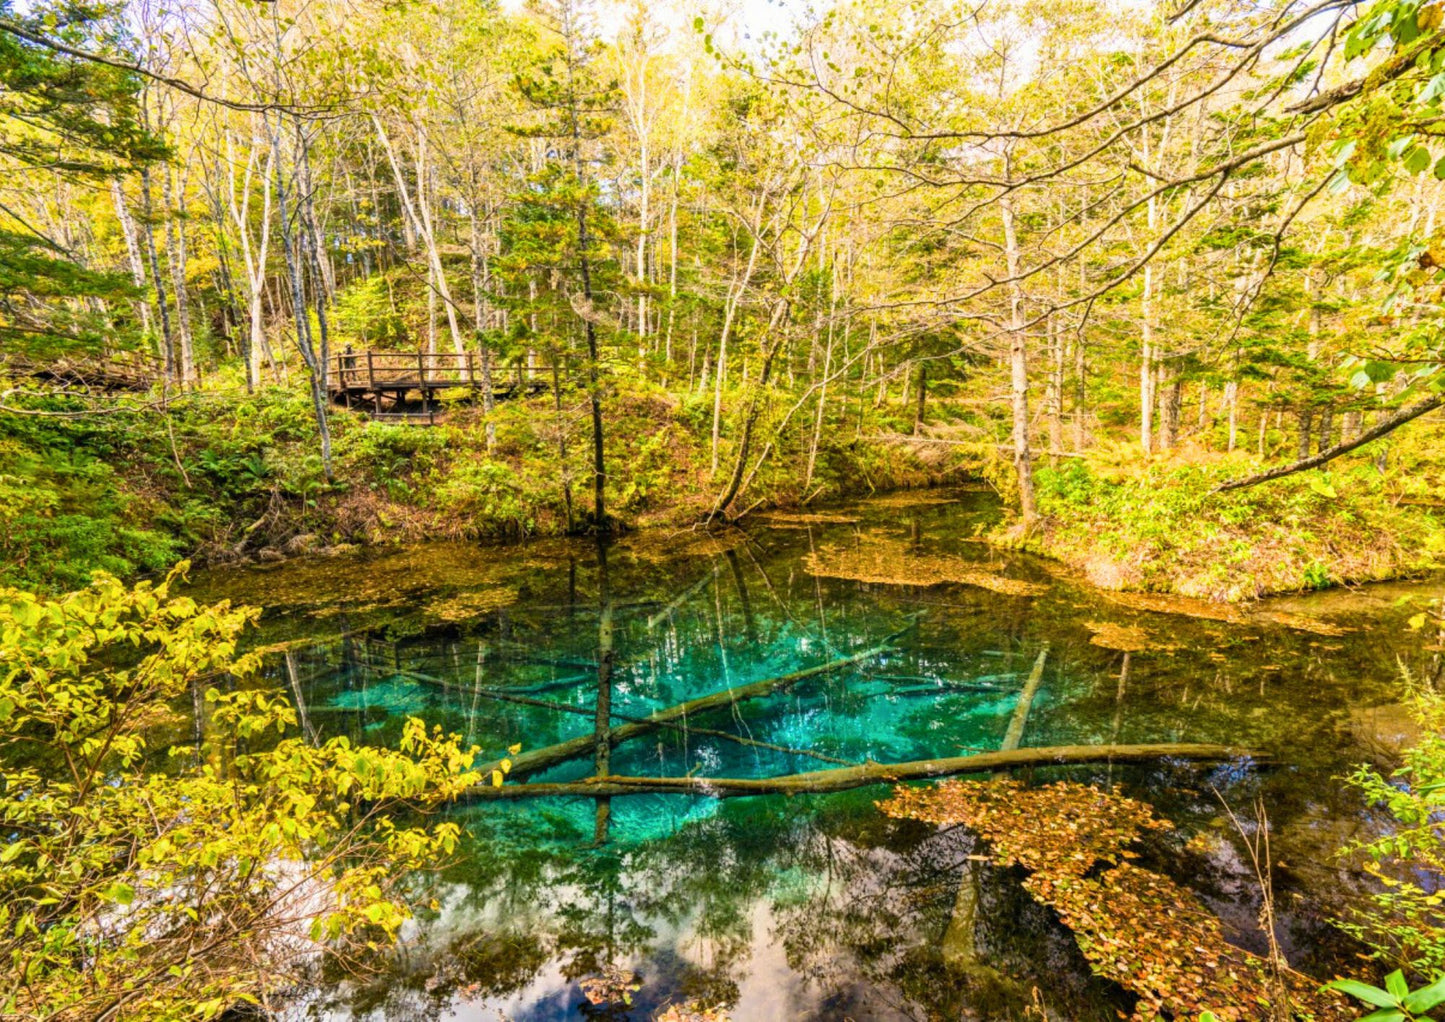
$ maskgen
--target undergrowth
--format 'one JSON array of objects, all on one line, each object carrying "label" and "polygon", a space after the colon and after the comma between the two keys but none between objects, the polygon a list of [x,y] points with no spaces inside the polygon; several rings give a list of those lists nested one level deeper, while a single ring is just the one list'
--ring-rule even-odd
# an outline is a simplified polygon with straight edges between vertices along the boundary
[{"label": "undergrowth", "polygon": [[[1382,472],[1372,458],[1340,459],[1331,466],[1244,489],[1217,493],[1219,484],[1246,475],[1258,467],[1251,459],[1189,451],[1150,460],[1134,457],[1119,446],[1038,468],[1036,480],[1040,521],[1027,536],[1016,526],[997,529],[989,539],[1023,547],[1061,560],[1082,572],[1090,582],[1106,588],[1164,592],[1207,599],[1237,601],[1270,594],[1392,578],[1432,568],[1445,560],[1445,521],[1431,499],[1405,500],[1405,482],[1416,492],[1428,474],[1413,464],[1409,472],[1388,468]],[[1423,449],[1396,452],[1414,459],[1425,456]]]},{"label": "undergrowth", "polygon": [[[342,545],[555,535],[569,530],[566,483],[570,483],[571,527],[584,523],[591,501],[590,435],[585,395],[565,394],[559,409],[550,395],[498,404],[492,416],[497,442],[488,452],[483,411],[458,403],[436,427],[374,422],[357,412],[332,410],[333,480],[326,481],[310,402],[299,393],[278,387],[249,395],[234,385],[185,395],[170,402],[168,416],[139,399],[104,415],[0,415],[0,584],[59,591],[84,585],[99,568],[124,578],[160,571],[183,555],[208,561],[272,557]],[[626,527],[688,524],[708,511],[732,464],[731,430],[725,427],[718,474],[711,473],[711,409],[648,386],[621,385],[605,399],[608,509]],[[811,479],[806,478],[808,436],[796,415],[752,479],[739,507],[782,506],[959,478],[959,460],[929,461],[867,440],[856,422],[824,429]],[[71,398],[32,396],[27,404],[34,413],[73,413],[82,407]]]}]

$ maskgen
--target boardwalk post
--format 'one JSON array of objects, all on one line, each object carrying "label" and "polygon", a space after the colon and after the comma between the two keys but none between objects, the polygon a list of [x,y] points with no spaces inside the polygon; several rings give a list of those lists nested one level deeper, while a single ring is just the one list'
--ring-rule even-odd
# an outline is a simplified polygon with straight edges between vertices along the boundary
[{"label": "boardwalk post", "polygon": [[372,393],[375,407],[375,413],[379,417],[381,413],[381,396],[379,391],[376,387],[374,370],[373,351],[367,350],[368,386]]}]

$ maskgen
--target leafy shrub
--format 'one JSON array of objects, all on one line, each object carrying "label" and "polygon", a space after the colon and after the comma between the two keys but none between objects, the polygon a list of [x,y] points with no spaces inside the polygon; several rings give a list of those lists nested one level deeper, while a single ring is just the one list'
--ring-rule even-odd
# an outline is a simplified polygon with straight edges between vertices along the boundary
[{"label": "leafy shrub", "polygon": [[534,526],[534,513],[515,471],[505,465],[494,461],[464,463],[455,467],[436,487],[434,498],[438,509],[449,515],[468,520],[472,534],[499,533],[528,534]]},{"label": "leafy shrub", "polygon": [[1440,822],[1445,811],[1445,698],[1433,691],[1416,691],[1411,702],[1421,731],[1419,742],[1403,753],[1403,765],[1388,776],[1370,766],[1362,766],[1347,779],[1370,803],[1383,809],[1392,822],[1384,834],[1349,846],[1345,852],[1363,857],[1366,869],[1382,886],[1366,907],[1357,909],[1339,925],[1368,945],[1379,959],[1424,974],[1445,972],[1445,835]]},{"label": "leafy shrub", "polygon": [[[396,750],[352,746],[344,736],[315,745],[295,736],[297,715],[282,697],[250,685],[259,660],[236,654],[237,640],[258,611],[221,604],[205,607],[170,592],[180,568],[159,584],[127,588],[108,575],[59,599],[0,589],[0,816],[8,841],[0,855],[0,958],[14,966],[0,984],[0,1005],[22,1017],[95,1018],[121,1010],[123,1017],[180,1020],[215,1018],[227,1009],[269,994],[322,953],[342,959],[393,939],[411,911],[406,878],[455,848],[456,824],[398,825],[394,817],[426,812],[479,780],[471,767],[476,751],[412,718]],[[239,686],[207,690],[207,749],[171,748],[169,768],[156,770],[151,751],[165,748],[176,699],[212,678],[235,678]]]}]

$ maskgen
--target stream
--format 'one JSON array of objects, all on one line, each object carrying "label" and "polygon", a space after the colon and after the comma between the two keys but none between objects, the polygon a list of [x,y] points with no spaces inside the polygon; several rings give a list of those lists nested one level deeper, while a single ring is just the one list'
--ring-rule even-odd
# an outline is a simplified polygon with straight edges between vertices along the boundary
[{"label": "stream", "polygon": [[[1042,560],[1000,552],[972,539],[1000,513],[992,493],[961,490],[892,495],[807,515],[779,515],[720,533],[631,534],[602,547],[587,539],[509,545],[436,544],[195,573],[189,595],[263,606],[257,644],[285,646],[267,660],[267,681],[292,694],[307,736],[394,743],[407,715],[462,733],[488,759],[592,733],[600,650],[612,649],[611,708],[615,722],[644,716],[690,699],[846,657],[893,639],[887,652],[613,748],[613,775],[762,778],[874,761],[888,763],[998,749],[1018,717],[1021,746],[1211,741],[1268,751],[1271,762],[1040,767],[1024,777],[1089,781],[1146,801],[1175,826],[1145,843],[1142,861],[1193,889],[1242,947],[1262,950],[1257,884],[1222,803],[1249,817],[1258,796],[1271,822],[1281,945],[1294,968],[1323,978],[1354,963],[1357,950],[1329,921],[1359,884],[1333,852],[1378,823],[1340,779],[1356,763],[1379,760],[1410,731],[1401,703],[1409,678],[1437,680],[1442,668],[1439,638],[1407,627],[1439,584],[1401,583],[1267,600],[1243,613],[1102,594]],[[1021,888],[1017,871],[977,865],[978,909],[960,946],[957,908],[963,867],[978,850],[967,831],[885,818],[874,806],[889,790],[877,785],[839,793],[716,798],[695,794],[640,794],[612,799],[601,846],[596,800],[584,797],[465,802],[447,811],[467,835],[457,859],[425,883],[434,906],[408,927],[406,945],[375,974],[322,976],[301,1012],[316,1019],[650,1020],[673,1004],[723,1008],[738,1022],[1035,1018],[1112,1020],[1132,1002],[1118,986],[1092,975],[1070,932]],[[593,773],[591,755],[509,783],[577,780]],[[1038,692],[1020,716],[1020,694],[1041,662]]]}]

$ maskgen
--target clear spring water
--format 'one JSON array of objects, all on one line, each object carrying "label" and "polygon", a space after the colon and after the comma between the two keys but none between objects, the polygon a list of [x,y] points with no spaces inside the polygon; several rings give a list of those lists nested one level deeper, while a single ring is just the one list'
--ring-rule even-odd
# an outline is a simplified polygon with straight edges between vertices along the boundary
[{"label": "clear spring water", "polygon": [[[1440,672],[1439,640],[1410,630],[1404,621],[1439,588],[1422,582],[1270,601],[1276,618],[1234,623],[1127,608],[1034,562],[968,540],[997,510],[988,494],[958,491],[830,509],[824,522],[774,521],[719,536],[638,534],[600,549],[589,540],[500,547],[448,544],[211,572],[196,579],[195,595],[263,605],[262,643],[291,643],[267,668],[299,703],[307,732],[391,742],[407,714],[445,725],[496,756],[516,742],[531,750],[592,731],[603,621],[612,620],[612,708],[619,720],[868,649],[903,629],[889,653],[615,748],[613,774],[766,777],[871,760],[892,762],[998,748],[1038,654],[1047,645],[1042,686],[1028,713],[1022,745],[1209,740],[1268,750],[1275,765],[1080,767],[1034,771],[1036,782],[1062,776],[1114,786],[1153,804],[1177,829],[1147,846],[1145,861],[1191,886],[1225,921],[1233,940],[1258,950],[1256,889],[1218,799],[1245,810],[1261,794],[1273,829],[1283,945],[1295,967],[1325,976],[1353,952],[1327,921],[1357,884],[1330,853],[1374,821],[1337,779],[1399,732],[1403,670],[1430,679]],[[595,803],[587,798],[463,804],[451,811],[469,836],[463,855],[428,885],[441,908],[418,919],[405,947],[374,976],[329,976],[311,993],[308,1012],[316,1017],[474,1020],[650,1019],[671,1004],[726,1006],[734,1020],[1022,1019],[1030,1005],[1057,1019],[1113,1019],[1130,1001],[1116,986],[1091,976],[1069,933],[1019,888],[1015,873],[985,868],[972,958],[965,968],[942,953],[971,839],[964,833],[886,819],[873,807],[885,787],[833,794],[719,799],[671,794],[614,799],[607,844],[594,848]],[[1007,595],[964,583],[902,584],[916,558],[962,558],[985,572],[1047,587],[1035,596]],[[877,550],[900,577],[894,584],[815,576],[808,557]],[[1090,641],[1104,624],[1146,629],[1151,648],[1125,654]],[[630,1002],[596,1003],[586,994],[596,977],[631,980]],[[592,773],[585,757],[528,779],[569,781]],[[1313,621],[1350,630],[1337,636],[1297,627]],[[549,705],[498,700],[497,690]],[[692,728],[742,735],[745,745]]]}]

